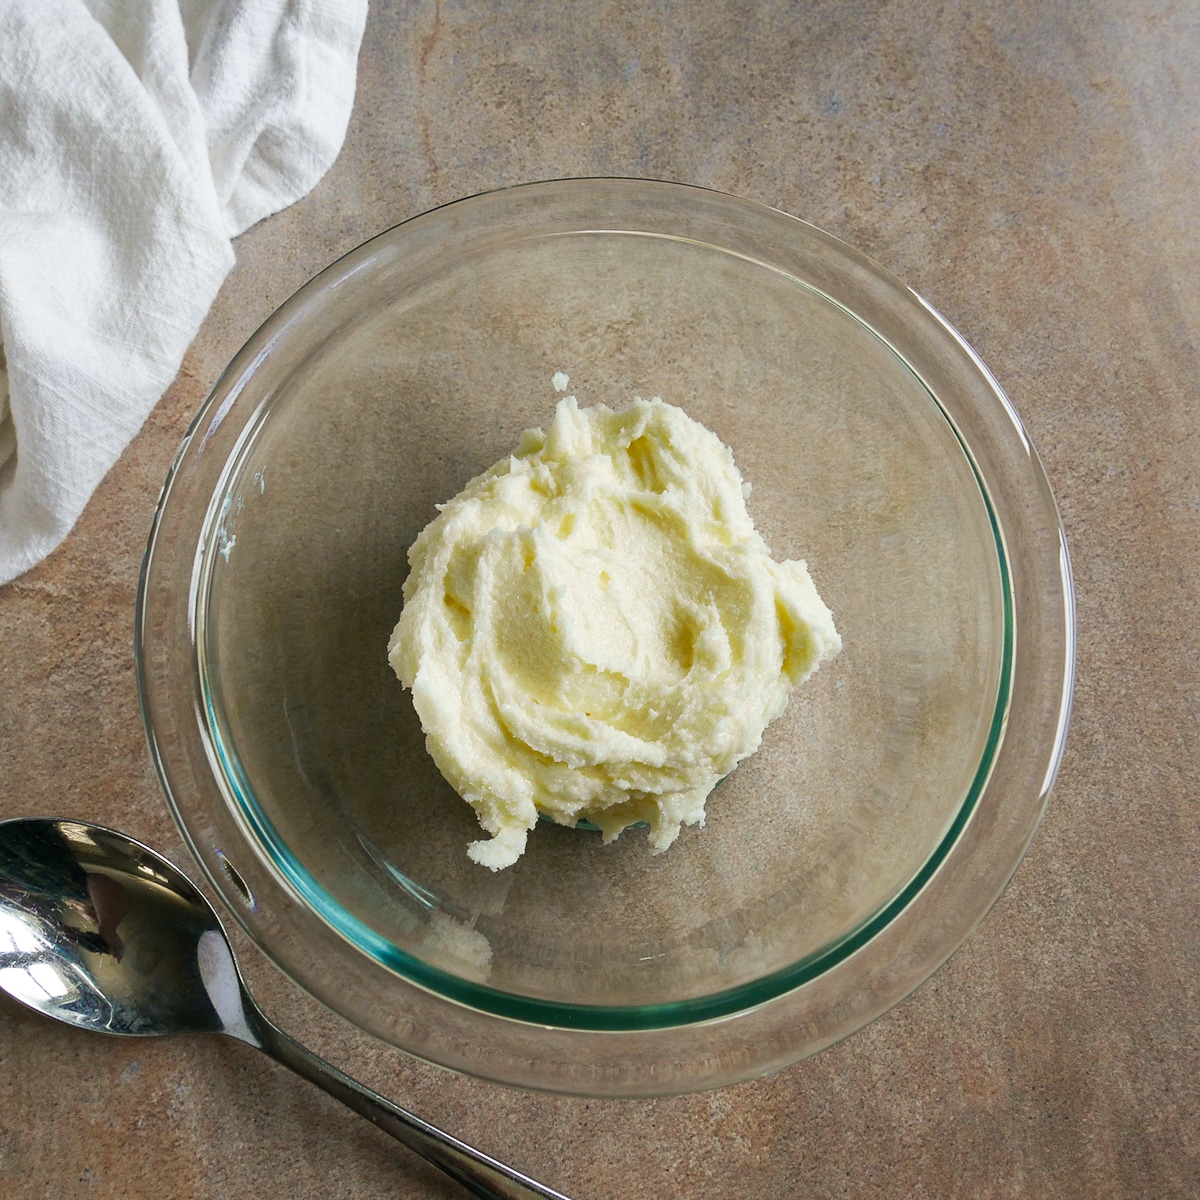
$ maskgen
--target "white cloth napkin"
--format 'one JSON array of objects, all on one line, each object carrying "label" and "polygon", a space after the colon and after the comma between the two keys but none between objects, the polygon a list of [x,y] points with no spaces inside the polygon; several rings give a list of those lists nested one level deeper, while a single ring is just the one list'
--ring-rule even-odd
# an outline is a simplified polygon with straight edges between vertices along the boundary
[{"label": "white cloth napkin", "polygon": [[308,193],[340,151],[354,95],[357,57],[368,0],[0,0],[0,585],[28,569],[62,542],[98,484],[174,377],[185,352],[234,260],[229,238]]}]

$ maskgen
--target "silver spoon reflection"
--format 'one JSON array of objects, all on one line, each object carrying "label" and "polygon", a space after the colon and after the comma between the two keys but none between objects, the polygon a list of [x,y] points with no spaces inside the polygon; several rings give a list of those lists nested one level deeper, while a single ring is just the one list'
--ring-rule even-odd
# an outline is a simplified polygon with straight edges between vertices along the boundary
[{"label": "silver spoon reflection", "polygon": [[486,1200],[568,1200],[561,1193],[548,1189],[398,1107],[323,1062],[274,1027],[256,1007],[244,987],[219,920],[204,896],[169,861],[127,836],[93,824],[58,819],[17,819],[0,823],[0,989],[34,1010],[80,1028],[131,1037],[204,1032],[222,1032],[256,1047],[338,1099]]}]

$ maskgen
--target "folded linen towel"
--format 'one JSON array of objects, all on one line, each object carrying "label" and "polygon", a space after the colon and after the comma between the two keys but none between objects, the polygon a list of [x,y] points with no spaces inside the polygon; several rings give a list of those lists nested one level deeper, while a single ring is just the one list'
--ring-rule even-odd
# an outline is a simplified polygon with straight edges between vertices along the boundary
[{"label": "folded linen towel", "polygon": [[340,151],[354,95],[356,64],[368,0],[4,0],[0,5],[0,585],[47,556],[66,536],[92,493],[178,371],[179,364],[234,260],[229,238],[308,193]]}]

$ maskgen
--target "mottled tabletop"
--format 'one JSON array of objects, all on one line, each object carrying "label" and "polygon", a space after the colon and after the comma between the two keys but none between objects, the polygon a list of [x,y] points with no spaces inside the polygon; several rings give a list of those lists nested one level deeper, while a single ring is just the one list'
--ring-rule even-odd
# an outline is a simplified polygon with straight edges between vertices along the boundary
[{"label": "mottled tabletop", "polygon": [[[851,1039],[769,1078],[706,1094],[648,1102],[591,1101],[529,1094],[450,1075],[371,1042],[302,994],[238,937],[252,988],[281,1025],[355,1076],[580,1200],[692,1197],[1167,1197],[1200,1195],[1200,762],[1196,744],[1200,688],[1200,7],[1180,0],[733,3],[375,0],[365,34],[355,110],[340,160],[308,198],[239,238],[236,265],[172,386],[57,553],[0,593],[0,817],[57,812],[125,828],[195,871],[167,812],[145,746],[135,690],[131,624],[138,567],[157,491],[190,415],[240,343],[286,296],[329,261],[385,227],[454,198],[531,179],[612,174],[680,180],[738,193],[799,215],[864,250],[929,298],[973,343],[1012,398],[1045,462],[1068,532],[1079,596],[1079,676],[1067,755],[1044,823],[1008,890],[975,935],[915,994]],[[114,1041],[60,1027],[0,998],[0,1195],[13,1198],[456,1197],[457,1188],[359,1119],[246,1047],[220,1038]]]}]

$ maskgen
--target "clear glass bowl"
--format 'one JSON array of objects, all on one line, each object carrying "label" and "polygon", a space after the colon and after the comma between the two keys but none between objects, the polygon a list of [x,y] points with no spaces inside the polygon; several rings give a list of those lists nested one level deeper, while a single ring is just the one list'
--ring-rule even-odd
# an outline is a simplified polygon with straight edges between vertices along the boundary
[{"label": "clear glass bowl", "polygon": [[[921,298],[843,243],[774,210],[697,188],[625,179],[541,183],[474,197],[425,214],[362,245],[306,285],[263,325],[225,371],[189,429],[160,500],[139,594],[138,651],[145,720],[165,789],[181,828],[215,888],[263,951],[308,991],[360,1027],[424,1059],[503,1082],[592,1095],[657,1094],[720,1084],[780,1067],[860,1027],[923,981],[961,942],[1003,889],[1036,827],[1062,750],[1073,674],[1073,603],[1065,542],[1047,481],[1010,405],[974,352]],[[637,829],[604,847],[596,833],[540,825],[518,865],[496,875],[466,858],[478,824],[429,759],[411,702],[385,661],[412,540],[443,502],[551,417],[561,368],[582,405],[660,394],[718,433],[753,486],[750,511],[776,558],[805,558],[845,640],[845,651],[795,694],[761,745],[710,797],[707,823],[655,858]]]}]

